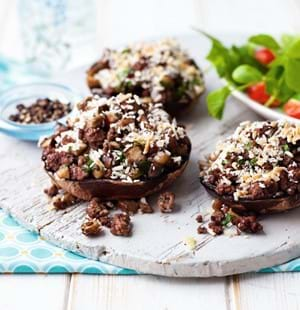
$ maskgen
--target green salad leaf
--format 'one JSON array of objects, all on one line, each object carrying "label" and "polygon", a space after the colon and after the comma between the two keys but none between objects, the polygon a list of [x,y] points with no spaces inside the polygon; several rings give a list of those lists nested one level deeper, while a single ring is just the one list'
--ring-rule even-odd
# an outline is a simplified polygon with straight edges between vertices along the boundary
[{"label": "green salad leaf", "polygon": [[217,119],[222,119],[224,109],[226,100],[230,93],[230,88],[226,86],[224,87],[216,90],[209,93],[207,97],[207,101],[208,111],[211,116]]},{"label": "green salad leaf", "polygon": [[[274,102],[278,103],[282,106],[291,98],[297,94],[300,94],[300,36],[286,34],[282,36],[280,42],[268,34],[259,34],[251,36],[244,44],[238,46],[234,45],[227,47],[221,41],[207,33],[200,30],[196,30],[211,40],[212,46],[206,58],[215,68],[219,76],[227,81],[227,86],[220,88],[209,93],[207,97],[207,105],[209,114],[216,119],[222,119],[225,104],[228,97],[233,90],[245,91],[251,86],[261,82],[265,84],[267,93],[270,97],[264,104],[270,107]],[[269,52],[262,49],[262,53],[268,52],[273,58],[267,63],[263,62],[257,55],[261,48],[269,49]]]},{"label": "green salad leaf", "polygon": [[300,59],[300,37],[299,39],[295,39],[290,45],[287,49],[286,51],[286,55],[290,58],[296,59]]},{"label": "green salad leaf", "polygon": [[298,39],[293,35],[287,34],[283,34],[281,37],[281,44],[282,48],[286,50],[287,49]]},{"label": "green salad leaf", "polygon": [[271,36],[267,34],[259,34],[257,35],[251,36],[248,41],[253,43],[264,47],[269,48],[276,51],[276,50],[280,49],[280,46],[275,39]]},{"label": "green salad leaf", "polygon": [[228,51],[224,45],[218,40],[211,36],[207,35],[206,35],[212,42],[212,47],[209,53],[206,58],[208,60],[214,65],[219,75],[219,76],[224,77],[227,73],[229,69],[231,60],[231,58],[228,53]]},{"label": "green salad leaf", "polygon": [[300,72],[300,58],[299,60],[297,59],[289,58],[286,60],[285,71],[285,79],[287,86],[291,89],[297,91],[295,92],[300,92],[300,80],[299,76]]},{"label": "green salad leaf", "polygon": [[233,71],[232,76],[233,80],[238,83],[241,84],[248,84],[248,83],[261,81],[263,76],[261,72],[257,69],[256,68],[249,65],[240,65]]}]

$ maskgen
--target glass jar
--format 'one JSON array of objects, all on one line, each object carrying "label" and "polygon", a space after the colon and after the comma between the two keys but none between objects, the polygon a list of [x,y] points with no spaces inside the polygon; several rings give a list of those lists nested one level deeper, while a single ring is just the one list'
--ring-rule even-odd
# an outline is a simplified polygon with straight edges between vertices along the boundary
[{"label": "glass jar", "polygon": [[19,0],[18,7],[20,21],[21,36],[23,41],[26,63],[30,65],[32,71],[37,74],[50,75],[55,72],[86,63],[93,58],[95,52],[96,26],[96,0]]}]

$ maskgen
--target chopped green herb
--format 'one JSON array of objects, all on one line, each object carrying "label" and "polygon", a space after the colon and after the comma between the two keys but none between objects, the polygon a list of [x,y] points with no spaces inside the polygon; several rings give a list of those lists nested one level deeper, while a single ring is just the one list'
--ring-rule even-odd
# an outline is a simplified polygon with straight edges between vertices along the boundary
[{"label": "chopped green herb", "polygon": [[255,166],[257,162],[257,158],[252,158],[252,160],[251,158],[249,162],[251,166]]},{"label": "chopped green herb", "polygon": [[249,142],[245,144],[245,149],[249,151],[253,146],[252,142]]},{"label": "chopped green herb", "polygon": [[283,146],[283,150],[286,152],[289,151],[289,147],[288,144],[284,144]]},{"label": "chopped green herb", "polygon": [[232,216],[231,214],[227,213],[226,214],[225,219],[221,222],[222,226],[226,226],[231,222],[233,217]]},{"label": "chopped green herb", "polygon": [[160,83],[163,87],[167,88],[171,88],[174,84],[174,81],[168,76],[164,76],[160,81]]},{"label": "chopped green herb", "polygon": [[124,162],[126,158],[124,153],[122,152],[121,151],[118,155],[117,160],[120,162]]},{"label": "chopped green herb", "polygon": [[94,161],[90,158],[88,158],[87,165],[90,166],[94,164]]},{"label": "chopped green herb", "polygon": [[131,49],[130,48],[126,48],[122,50],[123,55],[124,54],[132,52],[131,51]]},{"label": "chopped green herb", "polygon": [[122,80],[126,78],[132,71],[132,69],[130,68],[126,68],[122,70],[117,73],[117,76],[119,80]]},{"label": "chopped green herb", "polygon": [[180,99],[185,94],[188,89],[188,82],[186,83],[182,83],[176,90],[176,98]]},{"label": "chopped green herb", "polygon": [[125,80],[121,82],[121,85],[120,83],[118,91],[121,92],[126,93],[131,91],[132,89],[133,84],[131,80],[127,78],[125,78]]},{"label": "chopped green herb", "polygon": [[125,84],[126,89],[128,89],[132,88],[133,84],[131,80],[127,80],[126,79]]},{"label": "chopped green herb", "polygon": [[238,163],[239,165],[243,165],[245,163],[245,159],[241,158],[243,159],[238,159]]},{"label": "chopped green herb", "polygon": [[87,161],[85,165],[84,164],[83,169],[86,171],[84,172],[90,173],[92,171],[95,164],[93,160],[89,157],[87,155]]},{"label": "chopped green herb", "polygon": [[72,146],[69,146],[68,148],[68,152],[72,152]]},{"label": "chopped green herb", "polygon": [[202,85],[203,84],[202,80],[198,79],[200,78],[195,77],[191,82],[192,85]]}]

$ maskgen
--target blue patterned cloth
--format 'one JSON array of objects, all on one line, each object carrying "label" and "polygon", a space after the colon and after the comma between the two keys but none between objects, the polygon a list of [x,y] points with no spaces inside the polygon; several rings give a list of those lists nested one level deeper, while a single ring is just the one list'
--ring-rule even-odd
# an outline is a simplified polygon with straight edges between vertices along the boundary
[{"label": "blue patterned cloth", "polygon": [[0,208],[0,273],[75,273],[98,274],[138,274],[135,271],[117,267],[97,261],[87,259],[87,258],[77,255],[52,245],[45,241],[38,235],[27,230],[21,226],[2,210]]},{"label": "blue patterned cloth", "polygon": [[[29,231],[21,226],[10,216],[0,209],[0,273],[74,273],[97,274],[111,274],[134,275],[139,274],[136,271],[115,266],[97,261],[91,260],[67,251],[63,249],[50,244],[44,240],[37,234]],[[300,258],[278,266],[263,269],[259,272],[275,272],[300,271]]]}]

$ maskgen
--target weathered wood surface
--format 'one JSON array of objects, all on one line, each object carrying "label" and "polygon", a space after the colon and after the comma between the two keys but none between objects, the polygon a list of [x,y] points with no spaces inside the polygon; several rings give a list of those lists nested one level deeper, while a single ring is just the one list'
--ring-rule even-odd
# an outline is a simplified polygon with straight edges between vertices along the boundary
[{"label": "weathered wood surface", "polygon": [[[266,234],[234,237],[222,236],[215,238],[209,235],[197,235],[195,216],[210,207],[211,199],[200,185],[198,179],[198,160],[213,149],[216,141],[232,132],[239,122],[248,119],[257,120],[257,116],[252,113],[241,103],[231,100],[228,104],[223,122],[213,121],[208,116],[203,102],[189,114],[182,117],[179,121],[186,124],[193,146],[190,162],[184,174],[171,188],[176,194],[176,212],[166,215],[157,211],[151,215],[137,215],[133,217],[133,236],[130,238],[114,237],[107,230],[101,237],[89,238],[81,234],[80,226],[85,215],[85,203],[60,211],[51,210],[43,191],[49,180],[42,170],[39,158],[41,153],[34,144],[12,140],[8,148],[0,149],[0,155],[3,159],[1,167],[0,194],[1,206],[28,229],[37,231],[47,240],[59,246],[91,258],[134,269],[145,273],[158,274],[168,276],[192,276],[196,277],[221,276],[255,270],[283,262],[300,255],[300,247],[298,218],[300,209],[263,219]],[[182,41],[196,59],[202,56],[197,53],[201,48],[205,54],[205,42],[196,37],[186,37]],[[83,90],[83,70],[79,70],[69,81]],[[192,252],[184,243],[185,237],[194,237],[197,241],[196,249]],[[217,84],[214,74],[208,74],[207,83],[211,89]],[[155,203],[155,196],[150,202]]]}]

